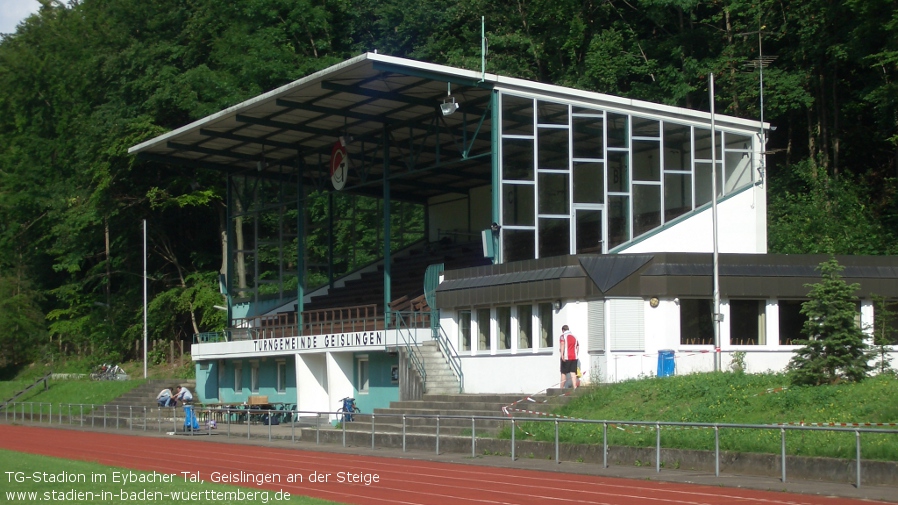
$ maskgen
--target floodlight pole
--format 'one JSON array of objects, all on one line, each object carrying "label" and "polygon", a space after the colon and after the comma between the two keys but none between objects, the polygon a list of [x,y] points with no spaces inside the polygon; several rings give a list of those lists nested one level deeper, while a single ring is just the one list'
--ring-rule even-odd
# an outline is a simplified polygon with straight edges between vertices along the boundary
[{"label": "floodlight pole", "polygon": [[144,263],[143,274],[143,296],[144,300],[143,309],[143,366],[144,378],[146,379],[148,374],[147,369],[147,335],[148,331],[147,322],[147,222],[145,218],[143,221],[143,259]]},{"label": "floodlight pole", "polygon": [[713,252],[712,258],[713,268],[713,303],[712,322],[714,333],[714,371],[721,371],[720,341],[720,321],[721,317],[720,310],[719,270],[718,255],[718,226],[717,203],[717,177],[716,144],[717,138],[715,121],[714,76],[712,72],[709,76],[710,110],[711,133],[712,193],[712,232]]}]

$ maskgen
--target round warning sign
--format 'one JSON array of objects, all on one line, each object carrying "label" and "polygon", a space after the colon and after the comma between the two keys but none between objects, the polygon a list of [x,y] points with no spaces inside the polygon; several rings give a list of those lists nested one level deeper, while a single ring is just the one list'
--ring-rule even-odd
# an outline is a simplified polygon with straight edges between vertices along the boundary
[{"label": "round warning sign", "polygon": [[339,141],[334,144],[332,151],[331,168],[331,178],[333,186],[337,190],[342,190],[345,185],[348,174],[348,156],[345,148]]}]

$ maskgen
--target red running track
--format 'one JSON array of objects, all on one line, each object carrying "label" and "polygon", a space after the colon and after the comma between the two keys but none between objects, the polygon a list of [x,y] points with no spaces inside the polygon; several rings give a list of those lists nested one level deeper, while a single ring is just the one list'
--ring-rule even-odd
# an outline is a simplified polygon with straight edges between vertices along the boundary
[{"label": "red running track", "polygon": [[[657,505],[742,504],[791,505],[870,505],[870,501],[718,487],[545,472],[360,455],[352,455],[191,440],[184,437],[151,437],[34,427],[1,425],[0,430],[0,448],[16,451],[86,461],[138,470],[164,473],[199,472],[201,480],[211,481],[213,472],[229,474],[277,474],[283,479],[281,484],[240,484],[247,488],[278,490],[350,504],[404,504],[408,505],[459,504],[581,505],[585,504],[622,505],[648,504]],[[379,482],[367,484],[337,481],[338,472],[379,475]],[[330,475],[327,482],[309,482],[308,476],[313,473]],[[286,483],[287,474],[303,474],[303,483]]]}]

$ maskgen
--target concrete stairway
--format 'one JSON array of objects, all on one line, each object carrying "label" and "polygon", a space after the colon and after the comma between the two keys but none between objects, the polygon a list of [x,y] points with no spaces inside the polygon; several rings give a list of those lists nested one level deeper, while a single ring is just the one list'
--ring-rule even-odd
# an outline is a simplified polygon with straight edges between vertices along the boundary
[{"label": "concrete stairway", "polygon": [[460,386],[459,380],[449,363],[447,357],[443,355],[436,340],[432,340],[418,345],[419,356],[422,358],[424,367],[426,374],[426,380],[424,388],[425,394],[459,394]]},{"label": "concrete stairway", "polygon": [[[370,444],[372,439],[372,424],[377,446],[401,447],[401,435],[404,427],[407,438],[425,446],[433,444],[435,435],[439,432],[441,438],[453,438],[470,440],[473,429],[477,437],[493,436],[505,426],[510,426],[510,420],[502,408],[511,406],[520,410],[511,412],[515,418],[537,417],[567,403],[573,396],[569,391],[551,390],[539,395],[509,394],[425,394],[422,400],[392,402],[389,408],[375,409],[373,413],[356,414],[352,422],[344,423],[347,441],[358,444]],[[328,430],[317,433],[314,428],[303,428],[301,436],[314,440],[319,437],[325,442],[341,443],[344,430]],[[491,417],[496,419],[478,419],[478,417]]]},{"label": "concrete stairway", "polygon": [[84,423],[93,423],[92,426],[101,423],[106,426],[113,426],[123,427],[134,418],[142,418],[145,411],[149,419],[168,419],[172,417],[168,409],[160,409],[156,402],[156,397],[162,389],[178,385],[182,385],[189,388],[195,396],[195,379],[150,379],[144,384],[118,397],[105,405],[99,406],[91,413],[84,416]]}]

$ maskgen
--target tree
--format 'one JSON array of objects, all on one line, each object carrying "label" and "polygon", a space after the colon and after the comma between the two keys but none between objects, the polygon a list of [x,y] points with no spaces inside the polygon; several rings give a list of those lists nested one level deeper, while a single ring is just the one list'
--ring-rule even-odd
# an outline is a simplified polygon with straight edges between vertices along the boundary
[{"label": "tree", "polygon": [[832,257],[817,268],[821,271],[822,282],[810,286],[809,300],[802,305],[801,313],[807,317],[801,332],[808,338],[797,342],[804,346],[796,351],[788,366],[793,385],[808,385],[835,384],[843,381],[858,382],[864,379],[872,368],[867,361],[867,346],[864,340],[865,334],[856,322],[857,298],[853,293],[859,289],[859,284],[848,285],[840,276],[843,267]]}]

